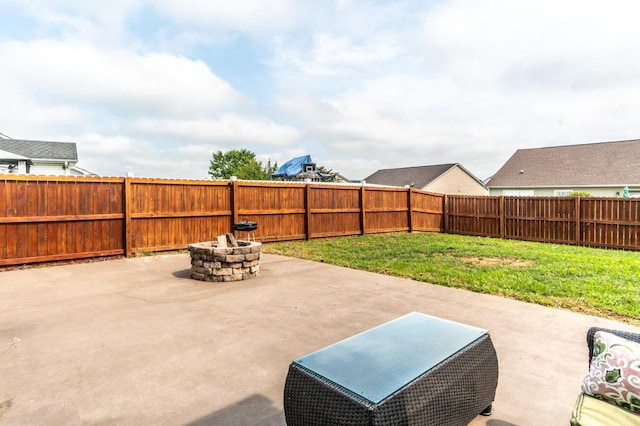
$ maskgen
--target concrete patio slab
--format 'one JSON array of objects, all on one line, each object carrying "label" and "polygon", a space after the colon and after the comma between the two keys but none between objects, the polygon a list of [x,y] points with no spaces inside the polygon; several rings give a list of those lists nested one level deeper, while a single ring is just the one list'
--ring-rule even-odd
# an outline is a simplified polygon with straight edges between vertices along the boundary
[{"label": "concrete patio slab", "polygon": [[500,376],[493,416],[476,418],[471,425],[566,425],[587,369],[586,330],[594,325],[640,331],[634,327],[612,321],[471,292],[274,255],[263,255],[259,277],[235,283],[206,283],[189,279],[190,259],[185,253],[0,272],[0,425],[48,424],[53,425],[247,425],[284,426],[282,395],[287,369],[291,360],[409,312],[416,311],[488,329],[498,353]]}]

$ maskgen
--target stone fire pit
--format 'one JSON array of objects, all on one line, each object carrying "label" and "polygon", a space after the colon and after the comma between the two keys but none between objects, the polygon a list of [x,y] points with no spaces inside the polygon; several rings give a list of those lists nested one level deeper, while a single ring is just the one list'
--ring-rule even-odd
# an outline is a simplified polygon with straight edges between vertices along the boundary
[{"label": "stone fire pit", "polygon": [[188,246],[191,258],[191,278],[204,281],[213,282],[228,282],[244,280],[256,277],[259,272],[259,260],[261,256],[261,247],[262,243],[242,240],[237,240],[237,247],[218,247],[218,241],[194,243]]}]

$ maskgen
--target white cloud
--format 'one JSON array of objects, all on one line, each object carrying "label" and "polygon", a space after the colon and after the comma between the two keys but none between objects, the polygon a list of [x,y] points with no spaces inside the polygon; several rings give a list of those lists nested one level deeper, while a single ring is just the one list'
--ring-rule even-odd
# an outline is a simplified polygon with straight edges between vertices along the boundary
[{"label": "white cloud", "polygon": [[569,87],[587,82],[609,85],[606,77],[621,72],[629,77],[638,78],[632,70],[623,71],[626,63],[638,61],[629,54],[637,45],[639,35],[635,27],[635,18],[640,12],[640,4],[623,0],[615,0],[610,2],[569,0],[557,1],[550,0],[519,2],[504,0],[481,2],[469,0],[454,0],[445,3],[424,18],[425,45],[436,50],[442,60],[438,67],[470,85],[490,85],[522,80],[519,89],[528,87],[534,90]]},{"label": "white cloud", "polygon": [[31,0],[27,2],[19,0],[3,0],[7,8],[12,6],[26,17],[34,22],[32,31],[28,36],[64,38],[79,38],[97,45],[106,46],[126,43],[126,32],[125,25],[127,17],[143,7],[145,0],[111,0],[107,2],[76,0]]},{"label": "white cloud", "polygon": [[255,35],[261,35],[290,27],[294,22],[297,3],[292,0],[272,0],[267,2],[260,0],[236,0],[232,2],[223,0],[183,0],[179,2],[171,0],[156,0],[152,4],[169,18],[191,25],[204,27],[229,29]]},{"label": "white cloud", "polygon": [[314,35],[311,51],[307,51],[307,47],[292,49],[280,45],[273,65],[292,67],[307,75],[332,76],[347,74],[355,69],[362,69],[376,63],[389,60],[395,56],[396,52],[394,46],[384,40],[380,40],[376,42],[363,44],[344,36],[337,37],[330,34],[319,33]]},{"label": "white cloud", "polygon": [[135,129],[150,135],[158,134],[181,139],[201,141],[212,141],[220,145],[227,146],[233,148],[240,144],[275,146],[289,145],[299,137],[299,131],[291,127],[277,124],[268,119],[247,117],[235,114],[224,114],[216,118],[195,120],[147,119],[138,120],[135,124]]},{"label": "white cloud", "polygon": [[84,134],[76,133],[62,136],[61,140],[76,142],[77,146],[79,160],[78,165],[83,168],[97,174],[111,176],[124,176],[128,172],[133,171],[133,164],[137,162],[139,158],[143,158],[153,155],[154,148],[152,143],[144,140],[125,136],[109,136],[97,133],[90,133]]},{"label": "white cloud", "polygon": [[129,137],[117,136],[110,137],[94,133],[76,136],[68,138],[79,138],[77,143],[79,150],[82,150],[83,154],[89,154],[86,156],[97,156],[105,154],[113,154],[121,156],[125,155],[136,150],[142,151],[152,149],[151,144],[147,143],[141,144]]},{"label": "white cloud", "polygon": [[105,176],[124,176],[129,172],[139,177],[183,178],[206,179],[211,155],[218,148],[207,145],[182,145],[161,147],[151,139],[116,136],[111,137],[98,134],[87,134],[63,138],[67,140],[77,141],[79,160],[79,166],[92,172]]},{"label": "white cloud", "polygon": [[0,83],[4,80],[6,85],[17,87],[26,95],[38,98],[46,102],[57,102],[71,104],[85,104],[97,108],[109,108],[111,114],[144,114],[201,116],[217,112],[225,108],[236,106],[244,100],[230,85],[213,74],[203,62],[170,55],[153,53],[140,55],[124,50],[100,50],[84,42],[38,40],[33,42],[11,42],[0,44],[0,54],[6,61]]}]

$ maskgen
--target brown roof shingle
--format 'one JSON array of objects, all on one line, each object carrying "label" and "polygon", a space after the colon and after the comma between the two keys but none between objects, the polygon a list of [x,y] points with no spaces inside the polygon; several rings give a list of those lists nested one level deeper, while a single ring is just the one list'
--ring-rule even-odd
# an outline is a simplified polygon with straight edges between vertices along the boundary
[{"label": "brown roof shingle", "polygon": [[640,140],[626,140],[628,141],[605,142],[518,150],[488,182],[487,187],[508,187],[582,185],[625,185],[640,184]]}]

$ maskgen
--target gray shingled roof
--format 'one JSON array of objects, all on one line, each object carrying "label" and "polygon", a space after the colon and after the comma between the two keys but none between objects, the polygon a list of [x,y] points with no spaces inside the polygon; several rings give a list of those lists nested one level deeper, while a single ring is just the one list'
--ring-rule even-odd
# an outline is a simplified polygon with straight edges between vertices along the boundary
[{"label": "gray shingled roof", "polygon": [[609,185],[621,185],[640,184],[640,140],[629,140],[625,141],[608,142],[518,150],[488,182],[487,187],[562,186],[560,185],[590,185],[594,186]]},{"label": "gray shingled roof", "polygon": [[29,160],[29,158],[10,152],[6,151],[0,149],[0,160]]},{"label": "gray shingled roof", "polygon": [[382,169],[377,171],[364,179],[367,183],[385,185],[404,187],[406,185],[412,185],[416,188],[423,188],[435,180],[451,168],[458,164],[450,164],[410,167],[389,169]]},{"label": "gray shingled roof", "polygon": [[57,142],[37,141],[10,139],[0,139],[0,150],[1,150],[32,159],[51,159],[73,161],[77,162],[78,160],[76,143],[66,142]]}]

